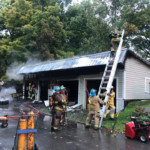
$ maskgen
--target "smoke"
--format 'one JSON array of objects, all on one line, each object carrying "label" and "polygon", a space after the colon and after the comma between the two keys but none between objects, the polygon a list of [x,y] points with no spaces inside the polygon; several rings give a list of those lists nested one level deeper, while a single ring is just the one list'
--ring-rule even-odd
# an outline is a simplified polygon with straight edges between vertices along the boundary
[{"label": "smoke", "polygon": [[25,64],[23,65],[25,66],[29,65],[33,65],[43,62],[41,60],[27,56],[26,58],[27,60]]},{"label": "smoke", "polygon": [[12,94],[16,93],[16,89],[14,87],[11,87],[7,88],[2,88],[0,92],[0,101],[4,101],[9,100],[9,101],[13,100]]},{"label": "smoke", "polygon": [[23,76],[16,73],[19,71],[23,64],[19,64],[18,62],[15,62],[9,66],[6,72],[6,76],[7,76],[9,80],[13,80],[11,79],[18,80],[19,81],[23,79]]},{"label": "smoke", "polygon": [[16,62],[12,63],[8,68],[6,72],[6,75],[10,81],[11,80],[13,79],[18,81],[23,80],[23,75],[18,74],[19,71],[23,66],[32,65],[38,64],[42,62],[42,61],[39,60],[34,58],[28,57],[25,58],[27,59],[26,63],[22,63]]}]

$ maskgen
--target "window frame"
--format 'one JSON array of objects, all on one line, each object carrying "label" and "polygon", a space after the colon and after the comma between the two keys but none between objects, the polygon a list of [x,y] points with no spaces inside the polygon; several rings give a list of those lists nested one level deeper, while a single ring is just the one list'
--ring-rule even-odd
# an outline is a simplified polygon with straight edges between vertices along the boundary
[{"label": "window frame", "polygon": [[[150,77],[145,77],[145,93],[150,94]],[[149,91],[147,88],[147,80],[149,80]]]}]

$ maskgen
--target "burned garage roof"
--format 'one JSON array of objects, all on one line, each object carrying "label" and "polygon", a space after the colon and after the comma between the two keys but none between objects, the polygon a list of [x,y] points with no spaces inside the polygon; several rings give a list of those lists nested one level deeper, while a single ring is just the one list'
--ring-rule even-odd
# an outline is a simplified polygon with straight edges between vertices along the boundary
[{"label": "burned garage roof", "polygon": [[[18,73],[21,74],[35,73],[47,71],[62,70],[67,69],[78,68],[85,67],[96,66],[105,65],[107,63],[109,54],[110,54],[110,51],[106,51],[108,52],[105,52],[93,54],[75,57],[67,59],[58,60],[54,61],[49,61],[41,63],[34,65],[30,65],[24,66],[20,69]],[[124,49],[123,51],[122,49],[121,56],[119,62],[119,63],[123,64],[128,50]]]}]

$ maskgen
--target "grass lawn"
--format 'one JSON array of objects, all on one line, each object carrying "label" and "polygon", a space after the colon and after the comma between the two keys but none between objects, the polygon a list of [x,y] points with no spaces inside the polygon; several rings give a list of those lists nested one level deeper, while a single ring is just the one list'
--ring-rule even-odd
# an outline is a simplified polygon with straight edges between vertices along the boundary
[{"label": "grass lawn", "polygon": [[[131,120],[131,115],[133,111],[134,113],[136,106],[149,107],[150,107],[150,100],[144,101],[133,101],[128,104],[124,110],[124,111],[119,113],[119,116],[116,123],[114,131],[115,130],[123,132],[125,131],[125,123],[130,122]],[[67,112],[67,114],[66,114],[68,119],[71,120],[83,123],[85,123],[85,122],[87,115],[88,111],[86,110],[82,110],[84,111]],[[109,115],[108,114],[106,121],[103,121],[102,127],[103,127],[107,128],[112,129],[112,127],[113,123],[115,122],[109,119]]]}]

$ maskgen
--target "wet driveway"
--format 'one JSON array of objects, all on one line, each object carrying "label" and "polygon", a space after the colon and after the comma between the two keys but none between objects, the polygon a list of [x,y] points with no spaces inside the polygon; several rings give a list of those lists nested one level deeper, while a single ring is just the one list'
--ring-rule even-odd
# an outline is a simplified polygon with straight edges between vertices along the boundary
[{"label": "wet driveway", "polygon": [[[39,150],[143,150],[149,150],[150,145],[150,141],[145,144],[137,140],[132,140],[128,139],[123,135],[125,134],[110,134],[108,131],[104,130],[100,130],[96,131],[92,129],[85,129],[83,124],[71,122],[67,122],[66,128],[62,128],[62,130],[58,132],[51,132],[50,127],[51,129],[51,117],[47,115],[46,116],[42,115],[40,115],[38,119],[37,127],[38,131],[36,135],[36,143],[38,144]],[[11,150],[14,143],[14,139],[17,125],[17,119],[9,119],[9,124],[7,128],[0,128],[0,150]],[[0,106],[0,116],[7,114],[10,115],[18,115],[19,108],[18,110],[19,106],[15,105],[15,108],[13,104],[8,106]]]}]

